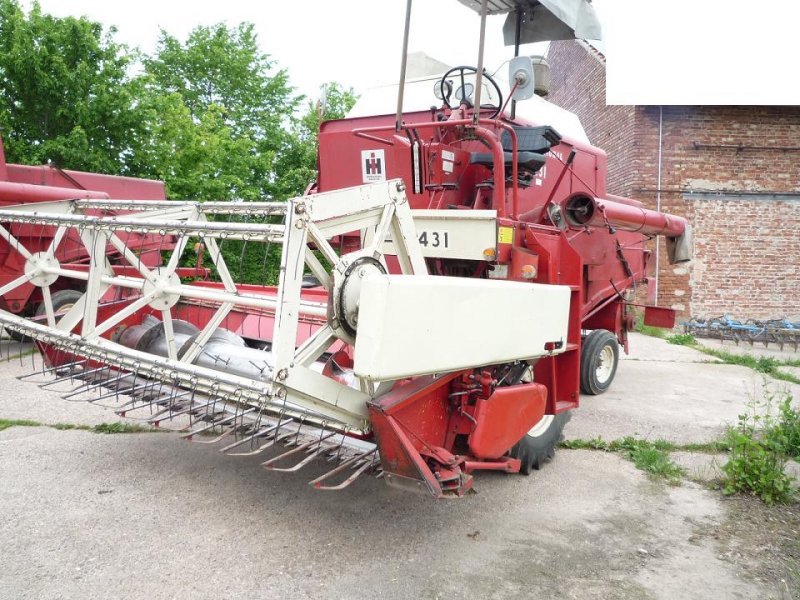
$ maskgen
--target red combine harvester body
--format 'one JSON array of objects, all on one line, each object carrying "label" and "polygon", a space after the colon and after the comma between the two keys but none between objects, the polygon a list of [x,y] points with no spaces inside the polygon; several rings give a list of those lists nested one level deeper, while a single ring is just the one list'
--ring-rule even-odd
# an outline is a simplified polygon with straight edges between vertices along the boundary
[{"label": "red combine harvester body", "polygon": [[[475,470],[530,473],[551,458],[571,410],[578,407],[580,393],[604,393],[615,376],[620,344],[626,349],[639,287],[646,284],[650,258],[647,240],[664,235],[671,263],[690,259],[690,231],[685,219],[646,209],[637,201],[607,194],[606,153],[549,124],[518,116],[513,102],[509,111],[499,85],[482,69],[482,47],[475,67],[457,67],[442,75],[423,100],[431,109],[402,111],[406,75],[403,61],[397,109],[354,110],[350,118],[323,123],[319,133],[319,179],[306,195],[283,202],[144,202],[97,198],[48,203],[35,213],[24,205],[0,210],[0,233],[25,276],[2,287],[5,295],[31,285],[43,294],[46,311],[31,320],[0,309],[0,324],[35,339],[45,359],[44,372],[80,386],[68,396],[95,393],[88,401],[117,399],[116,413],[156,425],[176,417],[190,420],[184,437],[207,444],[224,440],[223,453],[253,456],[281,446],[289,448],[263,462],[269,470],[296,471],[320,457],[335,462],[333,469],[310,482],[315,489],[343,489],[363,473],[376,471],[391,485],[437,497],[460,496],[472,488]],[[271,244],[281,245],[278,286],[236,281],[244,270],[227,265],[222,246],[230,239],[243,261],[252,245],[263,245],[263,265],[273,260]],[[206,246],[216,281],[182,281],[180,259],[189,242]],[[511,99],[522,102],[534,93],[531,59],[516,58],[510,64]],[[527,18],[545,5],[525,0],[492,0],[496,11],[516,14],[516,47],[525,37]],[[50,288],[78,280],[86,285],[82,296],[61,315],[49,302]],[[170,240],[153,263],[143,264],[124,245],[155,236]],[[66,265],[59,257],[63,245],[56,235],[81,241],[86,264]],[[645,324],[673,326],[674,312],[646,305]],[[32,245],[31,229],[62,232]],[[480,13],[484,24],[488,0],[461,0]],[[109,246],[119,252],[122,264],[112,265],[107,256]]]}]

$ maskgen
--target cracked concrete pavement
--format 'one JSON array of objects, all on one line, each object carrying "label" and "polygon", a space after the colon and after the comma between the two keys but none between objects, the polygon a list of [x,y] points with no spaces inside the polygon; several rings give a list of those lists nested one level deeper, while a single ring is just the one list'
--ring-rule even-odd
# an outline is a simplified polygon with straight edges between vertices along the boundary
[{"label": "cracked concrete pavement", "polygon": [[[480,473],[476,478],[477,493],[458,501],[437,502],[389,489],[379,480],[364,477],[342,493],[316,493],[305,484],[323,469],[292,475],[266,472],[260,465],[264,457],[236,458],[220,455],[212,446],[189,444],[170,434],[105,435],[40,427],[13,427],[0,432],[0,537],[0,596],[11,598],[440,598],[464,596],[478,598],[785,598],[786,583],[754,575],[747,538],[729,541],[744,552],[747,560],[734,560],[711,531],[731,525],[728,506],[719,494],[689,480],[676,488],[649,479],[617,454],[562,449],[552,463],[530,477]],[[584,397],[565,433],[570,438],[637,436],[681,442],[714,440],[742,409],[761,377],[745,368],[709,363],[702,353],[635,334],[631,356],[622,361],[613,388],[604,396]],[[17,381],[30,358],[0,365],[0,418],[92,424],[117,419],[102,407],[62,400],[56,392]]]}]

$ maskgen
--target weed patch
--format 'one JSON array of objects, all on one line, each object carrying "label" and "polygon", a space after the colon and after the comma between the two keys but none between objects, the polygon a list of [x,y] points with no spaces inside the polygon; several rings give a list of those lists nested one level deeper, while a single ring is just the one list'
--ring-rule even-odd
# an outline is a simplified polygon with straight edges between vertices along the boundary
[{"label": "weed patch", "polygon": [[684,470],[670,459],[669,455],[666,451],[643,445],[632,450],[628,451],[628,457],[634,464],[638,468],[656,478],[661,478],[666,480],[671,483],[677,484],[684,474]]},{"label": "weed patch", "polygon": [[678,483],[684,474],[683,469],[673,462],[668,453],[679,448],[670,441],[662,440],[651,441],[627,437],[616,440],[607,441],[600,437],[587,440],[570,440],[561,442],[559,446],[563,448],[574,449],[586,449],[620,453],[633,463],[636,467],[657,479],[664,479],[673,484]]},{"label": "weed patch", "polygon": [[578,439],[560,441],[559,447],[567,449],[586,449],[593,450],[610,451],[610,442],[605,441],[602,437],[599,437],[588,440]]},{"label": "weed patch", "polygon": [[695,338],[690,334],[684,333],[682,334],[675,334],[670,336],[666,338],[668,343],[675,345],[688,346],[695,346],[696,342]]},{"label": "weed patch", "polygon": [[[756,496],[769,505],[777,503],[786,504],[795,499],[794,479],[785,473],[786,462],[799,449],[794,445],[800,437],[800,414],[791,407],[791,396],[788,392],[782,393],[773,392],[765,383],[763,398],[752,396],[745,413],[741,414],[736,425],[730,428],[726,436],[731,448],[728,462],[723,467],[723,491],[727,494],[747,494]],[[773,415],[773,408],[780,395],[779,416]]]},{"label": "weed patch", "polygon": [[35,421],[29,420],[2,419],[0,420],[0,431],[12,427],[16,426],[33,427],[38,427],[44,424]]},{"label": "weed patch", "polygon": [[94,426],[91,430],[96,433],[111,434],[120,434],[137,433],[154,432],[153,428],[136,424],[132,424],[120,422],[115,422],[113,423],[102,423]]},{"label": "weed patch", "polygon": [[774,426],[773,435],[780,440],[783,445],[785,454],[796,461],[800,462],[800,411],[793,409],[791,404],[792,400],[791,395],[787,393],[780,403],[779,408],[779,414]]},{"label": "weed patch", "polygon": [[110,434],[144,433],[166,431],[137,424],[132,424],[120,422],[106,423],[102,423],[93,426],[89,425],[66,423],[60,423],[50,424],[29,420],[16,420],[0,419],[0,431],[10,427],[18,426],[31,427],[49,427],[54,429],[63,431],[72,430],[87,431],[95,433]]}]

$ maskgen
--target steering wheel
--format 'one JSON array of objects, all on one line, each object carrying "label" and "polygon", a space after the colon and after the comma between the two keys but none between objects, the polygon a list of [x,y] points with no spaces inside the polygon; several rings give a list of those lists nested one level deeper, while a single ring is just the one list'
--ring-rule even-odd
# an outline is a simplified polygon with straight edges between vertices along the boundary
[{"label": "steering wheel", "polygon": [[[453,92],[452,86],[447,80],[450,75],[454,73],[458,73],[458,79],[461,85],[455,88],[457,102],[467,101],[472,95],[472,93],[466,93],[468,86],[472,86],[472,92],[474,92],[474,84],[465,82],[465,73],[473,73],[477,74],[477,68],[471,66],[463,65],[454,67],[447,71],[442,77],[439,83],[439,88],[441,91],[441,98],[445,106],[451,109],[453,108],[449,101],[450,97]],[[498,104],[496,110],[489,118],[493,119],[497,117],[503,105],[503,96],[500,88],[494,79],[484,71],[482,78],[490,83],[497,95],[498,99]],[[483,105],[479,108],[491,107],[495,105]]]}]

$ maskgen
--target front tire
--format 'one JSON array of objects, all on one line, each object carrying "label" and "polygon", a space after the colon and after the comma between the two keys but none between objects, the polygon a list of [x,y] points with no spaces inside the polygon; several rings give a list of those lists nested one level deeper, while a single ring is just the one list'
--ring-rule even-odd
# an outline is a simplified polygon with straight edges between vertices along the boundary
[{"label": "front tire", "polygon": [[563,428],[571,417],[571,412],[563,412],[557,415],[544,415],[540,421],[513,447],[510,453],[511,457],[519,459],[521,463],[520,473],[528,475],[534,470],[539,470],[547,462],[554,457],[556,446],[562,438]]},{"label": "front tire", "polygon": [[581,352],[580,376],[581,392],[590,395],[596,395],[601,394],[608,390],[615,376],[619,359],[619,345],[616,336],[608,330],[598,329],[589,333],[583,341]]}]

